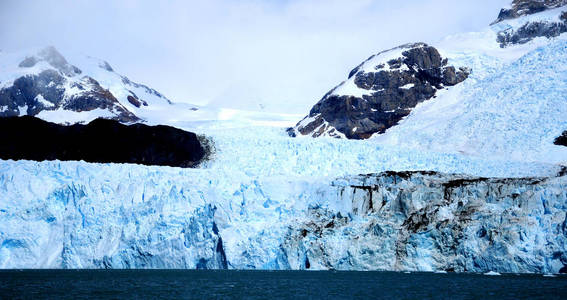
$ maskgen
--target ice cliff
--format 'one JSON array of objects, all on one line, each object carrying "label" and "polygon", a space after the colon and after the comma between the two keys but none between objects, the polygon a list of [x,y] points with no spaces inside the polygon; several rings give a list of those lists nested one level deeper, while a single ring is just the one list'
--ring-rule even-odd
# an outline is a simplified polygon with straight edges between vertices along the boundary
[{"label": "ice cliff", "polygon": [[560,272],[567,263],[566,242],[567,176],[520,179],[489,179],[429,172],[401,173],[391,172],[373,175],[345,176],[337,179],[305,177],[258,177],[212,168],[206,170],[128,165],[104,165],[79,162],[59,162],[1,161],[0,166],[0,268],[203,268],[282,269],[419,270],[526,272]]},{"label": "ice cliff", "polygon": [[342,179],[333,183],[334,193],[338,194],[337,205],[343,205],[341,213],[323,206],[311,206],[305,219],[291,226],[282,245],[292,268],[340,269],[353,270],[386,270],[484,272],[491,271],[518,273],[550,273],[567,272],[567,214],[567,177],[510,179],[492,179],[445,175],[430,172],[402,173],[391,172]]}]

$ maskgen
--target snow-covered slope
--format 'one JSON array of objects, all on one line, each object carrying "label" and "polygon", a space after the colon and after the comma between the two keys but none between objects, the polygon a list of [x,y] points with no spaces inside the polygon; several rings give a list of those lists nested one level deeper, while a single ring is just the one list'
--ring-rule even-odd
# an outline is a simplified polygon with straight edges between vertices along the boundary
[{"label": "snow-covered slope", "polygon": [[[475,76],[474,72],[469,81],[460,86],[448,91],[431,101],[418,105],[407,119],[381,136],[375,136],[375,141],[395,145],[410,146],[423,149],[446,151],[450,150],[473,155],[496,155],[513,159],[544,161],[558,163],[567,163],[567,149],[553,144],[554,139],[559,136],[567,127],[565,116],[567,112],[567,41],[562,40],[537,49],[509,64],[503,63],[489,74]],[[485,60],[484,56],[476,59]]]},{"label": "snow-covered slope", "polygon": [[43,49],[9,53],[0,52],[0,116],[35,115],[48,121],[63,123],[87,122],[97,117],[112,118],[127,122],[159,118],[161,113],[185,111],[197,108],[189,105],[172,105],[171,101],[155,90],[144,85],[133,82],[126,77],[115,72],[111,66],[105,61],[82,55],[70,55],[64,56],[53,47]]},{"label": "snow-covered slope", "polygon": [[[501,20],[480,32],[458,34],[446,38],[433,45],[456,69],[466,68],[471,72],[467,79],[457,85],[441,89],[427,100],[418,102],[416,108],[408,108],[401,121],[397,121],[383,132],[379,131],[373,135],[372,141],[382,145],[409,147],[418,150],[460,153],[470,155],[506,159],[536,161],[563,164],[567,163],[567,148],[554,145],[553,141],[567,129],[567,124],[564,117],[567,112],[567,33],[535,31],[520,41],[507,43],[504,48],[500,37],[505,33],[516,33],[527,24],[564,24],[563,16],[567,8],[563,1],[551,1],[542,9],[531,11],[518,10],[518,14]],[[332,99],[333,107],[340,107],[344,103],[349,110],[332,109],[333,118],[344,121],[356,132],[346,135],[347,138],[358,138],[353,134],[365,131],[367,117],[381,112],[379,107],[374,107],[368,93],[374,91],[361,88],[361,81],[355,78],[354,74],[380,71],[380,65],[389,66],[388,60],[401,55],[395,51],[385,51],[371,58],[350,73],[349,79],[333,90],[314,106],[310,115],[289,131],[294,135],[301,133],[316,136],[327,134],[334,129],[317,109],[325,99],[338,94],[341,98]],[[528,1],[515,1],[514,8],[539,4]],[[378,103],[388,102],[389,95],[376,94]],[[345,135],[331,133],[332,137],[341,137]]]},{"label": "snow-covered slope", "polygon": [[[551,9],[547,9],[542,11],[531,14],[526,14],[516,18],[506,19],[493,24],[493,28],[498,31],[498,35],[497,40],[503,48],[515,44],[524,44],[538,37],[553,38],[567,32],[567,7],[558,5],[561,7]],[[561,5],[567,5],[566,1]]]}]

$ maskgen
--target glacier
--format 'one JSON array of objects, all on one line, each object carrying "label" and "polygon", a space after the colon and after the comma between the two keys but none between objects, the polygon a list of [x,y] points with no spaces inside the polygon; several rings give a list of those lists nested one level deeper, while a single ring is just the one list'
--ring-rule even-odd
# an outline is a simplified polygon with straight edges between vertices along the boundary
[{"label": "glacier", "polygon": [[[322,262],[308,245],[296,246],[296,237],[305,224],[325,222],[314,217],[314,208],[323,219],[341,217],[343,230],[325,233],[329,248],[326,253],[340,261],[345,252],[357,254],[350,247],[358,247],[350,239],[366,239],[368,222],[375,222],[376,214],[364,215],[350,195],[360,198],[358,191],[345,192],[345,188],[360,185],[360,177],[349,175],[374,171],[427,169],[441,172],[473,174],[477,176],[506,177],[525,177],[531,174],[552,178],[562,170],[558,165],[481,159],[457,154],[423,153],[397,148],[380,147],[361,141],[326,139],[289,139],[282,129],[258,128],[243,130],[239,128],[215,133],[216,158],[200,169],[189,169],[121,164],[102,164],[68,161],[0,161],[0,268],[179,268],[294,269],[306,268],[305,261],[308,256],[311,269],[359,269],[434,270],[447,268],[433,259],[393,266],[384,261],[394,253],[379,254],[373,263],[353,261],[349,264]],[[516,188],[520,191],[534,189],[541,195],[548,195],[553,220],[533,229],[538,235],[561,240],[562,236],[553,234],[550,226],[564,221],[566,197],[564,176],[549,183],[525,187],[520,180]],[[549,260],[549,264],[537,261],[519,267],[518,271],[548,270],[557,271],[562,267],[545,252],[541,255]],[[413,192],[420,203],[407,203],[413,209],[436,197],[428,183]],[[487,264],[476,269],[453,267],[458,271],[512,271],[495,265]],[[540,208],[542,201],[529,190],[525,196],[538,210],[521,212],[527,214],[544,212]],[[393,230],[404,217],[394,213],[395,219],[382,221],[389,223],[392,240],[397,234]],[[371,237],[365,242],[378,248],[389,246]],[[449,204],[446,215],[457,214]],[[487,209],[479,215],[488,218],[491,210]],[[418,258],[433,254],[417,253]],[[457,179],[461,175],[446,175]],[[428,251],[436,252],[431,244]],[[266,138],[257,139],[260,133]]]},{"label": "glacier", "polygon": [[[408,117],[382,135],[365,141],[332,139],[288,138],[283,126],[296,116],[248,112],[236,109],[180,107],[164,103],[141,115],[150,124],[165,124],[207,135],[215,145],[212,159],[197,169],[67,161],[22,161],[0,160],[0,268],[176,268],[219,269],[306,269],[543,273],[567,272],[567,179],[566,174],[567,148],[553,145],[553,139],[566,129],[567,34],[550,41],[539,38],[529,43],[500,49],[493,31],[452,36],[439,43],[442,54],[458,66],[472,66],[472,76],[461,85],[417,106]],[[83,68],[111,76],[93,61]],[[100,81],[107,89],[118,77]]]},{"label": "glacier", "polygon": [[[467,53],[459,53],[452,61],[467,63],[473,66],[473,73],[463,84],[441,94],[436,99],[419,104],[405,120],[382,135],[374,137],[377,143],[441,151],[450,151],[479,156],[506,157],[514,159],[555,163],[567,163],[567,148],[553,145],[553,140],[567,128],[567,122],[564,117],[567,113],[567,41],[563,37],[544,46],[535,48],[516,60],[509,62],[489,56]],[[514,52],[516,48],[501,50]]]},{"label": "glacier", "polygon": [[318,269],[459,272],[554,273],[567,272],[567,226],[566,177],[543,178],[503,179],[473,178],[466,176],[450,176],[432,172],[389,172],[380,174],[363,175],[339,180],[333,183],[339,202],[345,206],[342,212],[331,210],[324,205],[310,207],[307,218],[291,225],[283,245],[292,269],[301,269],[306,267]]},{"label": "glacier", "polygon": [[[567,262],[565,242],[566,180],[560,165],[545,159],[532,161],[486,152],[476,155],[454,151],[448,138],[444,148],[428,147],[439,131],[424,139],[416,131],[405,131],[424,143],[417,150],[411,145],[385,143],[378,140],[359,141],[328,138],[310,139],[290,139],[281,127],[267,127],[273,120],[232,111],[230,119],[218,121],[186,121],[164,122],[208,136],[213,141],[215,150],[211,160],[198,169],[76,162],[47,161],[43,162],[0,160],[0,268],[169,268],[246,269],[318,269],[489,272],[529,272],[556,273],[562,271]],[[488,77],[510,64],[488,57],[462,57],[494,67],[474,74]],[[446,198],[444,187],[448,182],[474,182],[457,187]],[[368,175],[389,171],[417,171],[410,176],[392,174]],[[565,88],[558,73],[554,86],[545,85],[557,92]],[[398,127],[408,128],[420,109]],[[535,49],[535,57],[544,53],[555,55],[544,49]],[[532,147],[518,147],[519,151],[530,153]],[[491,82],[474,76],[472,82]],[[561,50],[562,44],[556,42],[551,49]],[[523,143],[504,145],[509,149]],[[275,123],[286,121],[282,115]],[[421,169],[437,173],[420,173]]]}]

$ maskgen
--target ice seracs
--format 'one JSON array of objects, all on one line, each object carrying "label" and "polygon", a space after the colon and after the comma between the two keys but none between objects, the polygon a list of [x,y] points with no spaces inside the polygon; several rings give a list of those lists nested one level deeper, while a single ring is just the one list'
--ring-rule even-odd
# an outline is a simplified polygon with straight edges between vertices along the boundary
[{"label": "ice seracs", "polygon": [[397,172],[330,178],[275,176],[254,176],[250,170],[224,172],[222,165],[214,165],[209,169],[185,169],[114,164],[104,165],[79,162],[58,162],[0,161],[0,268],[166,268],[305,269],[485,272],[520,273],[565,273],[565,191],[566,177],[519,178],[511,179],[483,178],[427,172]]},{"label": "ice seracs", "polygon": [[[418,105],[408,117],[382,135],[373,138],[377,143],[448,152],[463,153],[488,157],[538,161],[563,164],[567,162],[567,148],[554,145],[554,141],[567,129],[567,122],[563,116],[567,113],[566,97],[567,93],[567,40],[557,40],[530,52],[512,63],[502,63],[501,66],[490,72],[491,75],[473,72],[468,80],[453,89],[440,93],[437,98]],[[481,56],[474,59],[487,60]]]}]

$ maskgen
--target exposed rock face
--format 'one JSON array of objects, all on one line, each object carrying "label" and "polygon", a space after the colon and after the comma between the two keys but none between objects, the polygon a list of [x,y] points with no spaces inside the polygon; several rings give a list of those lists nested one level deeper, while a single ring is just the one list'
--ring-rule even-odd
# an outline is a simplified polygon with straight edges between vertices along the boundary
[{"label": "exposed rock face", "polygon": [[289,129],[288,133],[292,136],[299,134],[317,137],[326,135],[336,137],[346,137],[352,139],[365,139],[376,133],[382,133],[387,129],[395,125],[404,117],[408,115],[417,104],[434,97],[437,91],[446,87],[455,85],[463,81],[467,78],[470,71],[464,68],[458,70],[454,67],[448,65],[448,60],[442,58],[437,49],[426,44],[419,43],[406,45],[376,54],[350,72],[348,80],[342,83],[323,97],[311,110],[308,116],[294,127]]},{"label": "exposed rock face", "polygon": [[550,9],[556,8],[567,5],[567,0],[514,0],[512,3],[512,7],[508,9],[503,9],[501,10],[497,19],[493,24],[500,22],[504,20],[513,19],[523,16],[541,12]]},{"label": "exposed rock face", "polygon": [[[76,82],[70,82],[60,73],[54,70],[46,70],[36,75],[29,75],[16,79],[12,86],[0,90],[0,106],[4,107],[2,112],[0,112],[0,117],[26,115],[36,115],[43,110],[52,110],[63,109],[77,112],[90,111],[98,108],[113,111],[116,115],[115,119],[124,122],[132,122],[140,120],[135,115],[122,106],[112,94],[107,90],[101,87],[99,83],[91,77],[85,76]],[[74,89],[76,93],[68,93],[67,89]]]},{"label": "exposed rock face", "polygon": [[130,94],[127,98],[130,103],[138,108],[142,106],[148,106],[147,102],[144,101],[140,99],[139,99],[133,92],[131,96]]},{"label": "exposed rock face", "polygon": [[567,269],[567,196],[565,188],[567,177],[546,178],[502,179],[475,178],[426,172],[400,173],[390,172],[345,179],[335,182],[338,196],[348,209],[348,214],[312,207],[306,220],[291,225],[283,247],[291,269],[305,269],[307,260],[311,268],[317,269],[366,270],[398,270],[431,271],[440,270],[460,272],[515,272],[556,273]]},{"label": "exposed rock face", "polygon": [[50,160],[83,160],[89,162],[112,163],[126,163],[182,167],[193,167],[200,163],[206,155],[206,150],[194,133],[167,126],[149,126],[141,124],[124,125],[114,120],[97,119],[86,125],[77,124],[70,126],[59,125],[28,116],[20,117],[0,118],[0,159],[9,159],[18,160],[22,159],[39,161]]},{"label": "exposed rock face", "polygon": [[515,0],[512,5],[512,8],[501,10],[497,20],[492,25],[500,23],[505,27],[498,34],[497,39],[502,48],[514,44],[523,44],[528,42],[537,37],[542,37],[551,38],[556,37],[563,33],[567,32],[567,8],[563,11],[554,19],[547,19],[527,21],[520,26],[506,26],[507,20],[515,19],[553,9],[565,6],[567,5],[567,0]]},{"label": "exposed rock face", "polygon": [[527,23],[515,30],[506,30],[498,33],[497,41],[501,44],[501,47],[505,47],[512,44],[524,44],[538,37],[542,37],[551,38],[556,37],[565,32],[567,32],[567,20],[562,22],[531,22]]},{"label": "exposed rock face", "polygon": [[566,130],[563,134],[555,139],[554,144],[558,145],[565,146],[567,147],[567,132]]},{"label": "exposed rock face", "polygon": [[[141,84],[134,82],[130,80],[126,77],[125,76],[121,76],[122,82],[125,84],[133,87],[142,89],[148,94],[156,96],[156,97],[164,99],[167,103],[171,104],[172,102],[160,93],[154,89],[151,88],[143,84]],[[135,97],[133,98],[139,98],[131,91],[130,90],[131,95]],[[141,100],[144,102],[146,101]]]},{"label": "exposed rock face", "polygon": [[[143,108],[149,105],[147,101],[150,97],[153,104],[172,104],[169,100],[158,92],[144,85],[133,82],[126,77],[115,73],[112,67],[105,61],[98,61],[93,58],[88,58],[95,64],[85,71],[71,64],[53,47],[48,47],[31,56],[24,58],[17,66],[16,71],[10,71],[20,75],[16,75],[12,81],[2,82],[0,86],[0,117],[28,115],[36,116],[43,111],[91,112],[97,110],[95,114],[102,117],[114,119],[126,123],[136,122],[141,120],[136,114],[138,108]],[[100,81],[86,74],[94,74],[93,76],[103,77]],[[107,71],[102,73],[96,70],[100,69]]]}]

